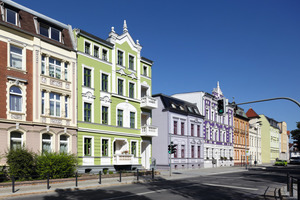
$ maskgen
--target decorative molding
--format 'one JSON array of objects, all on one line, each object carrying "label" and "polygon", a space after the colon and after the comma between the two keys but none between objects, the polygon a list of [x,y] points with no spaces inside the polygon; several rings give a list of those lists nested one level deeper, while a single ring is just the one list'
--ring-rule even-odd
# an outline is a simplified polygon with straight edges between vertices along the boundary
[{"label": "decorative molding", "polygon": [[62,124],[62,120],[58,119],[52,119],[51,118],[50,123],[58,124]]},{"label": "decorative molding", "polygon": [[117,70],[116,72],[122,75],[126,75],[125,76],[127,75],[124,70],[125,69],[120,68],[122,69]]},{"label": "decorative molding", "polygon": [[130,77],[133,79],[137,79],[136,75],[134,73],[131,73],[131,74],[127,76]]},{"label": "decorative molding", "polygon": [[85,92],[87,93],[82,93],[82,97],[87,97],[89,99],[95,99],[96,97],[89,91]]},{"label": "decorative molding", "polygon": [[22,114],[11,114],[11,119],[15,119],[22,120]]},{"label": "decorative molding", "polygon": [[60,81],[55,80],[51,79],[50,82],[50,84],[58,87],[62,87],[62,82]]},{"label": "decorative molding", "polygon": [[103,96],[105,97],[100,97],[100,101],[102,101],[106,103],[112,103],[112,100],[107,96]]}]

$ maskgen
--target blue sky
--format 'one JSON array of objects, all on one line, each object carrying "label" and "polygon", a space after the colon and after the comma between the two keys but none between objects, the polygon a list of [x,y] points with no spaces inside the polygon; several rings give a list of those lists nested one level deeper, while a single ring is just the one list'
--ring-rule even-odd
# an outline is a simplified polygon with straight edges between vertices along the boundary
[{"label": "blue sky", "polygon": [[[137,0],[111,0],[107,1],[91,0],[84,1],[62,0],[43,1],[37,0],[14,0],[18,3],[73,27],[82,29],[104,39],[107,38],[112,26],[114,26],[117,33],[122,34],[123,20],[127,20],[128,30],[134,40],[138,39],[143,47],[141,55],[154,61],[153,72],[153,93],[163,93],[169,95],[177,93],[199,91],[211,92],[220,80],[220,86],[225,96],[231,101],[233,96],[238,103],[276,97],[290,97],[300,102],[299,76],[300,72],[300,0],[236,0],[187,0],[183,1],[175,0],[170,1],[154,0],[149,1]],[[242,106],[246,111],[251,107],[259,114],[264,114],[278,121],[286,121],[288,125],[288,130],[296,129],[296,122],[300,120],[300,108],[294,103],[284,100],[260,103]]]}]

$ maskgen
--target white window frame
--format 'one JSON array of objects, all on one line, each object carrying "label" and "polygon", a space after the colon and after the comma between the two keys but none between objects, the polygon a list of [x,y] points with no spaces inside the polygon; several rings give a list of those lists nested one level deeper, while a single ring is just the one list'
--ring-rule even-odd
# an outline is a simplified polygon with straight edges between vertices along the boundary
[{"label": "white window frame", "polygon": [[[15,11],[11,9],[7,8],[5,8],[5,21],[11,24],[18,26],[19,21],[18,18],[18,13]],[[8,21],[7,13],[8,14],[7,12],[8,10],[14,12],[15,14],[15,23],[12,23]]]},{"label": "white window frame", "polygon": [[108,76],[108,81],[107,79],[108,83],[108,86],[107,90],[109,91],[107,91],[109,94],[111,90],[110,85],[111,85],[110,82],[111,77],[110,73],[105,72],[100,70],[100,88],[101,92],[106,92],[104,91],[102,89],[102,74],[104,74]]},{"label": "white window frame", "polygon": [[[132,71],[136,71],[136,56],[132,54],[128,53],[128,63],[127,61],[128,64],[128,70]],[[133,69],[131,69],[129,68],[130,66],[129,67],[130,61],[131,60],[129,59],[131,55],[133,58]]]},{"label": "white window frame", "polygon": [[[67,145],[67,152],[63,152],[66,153],[72,152],[70,150],[70,143],[69,139],[70,141],[70,136],[69,135],[64,133],[65,134],[60,134],[59,137],[59,152],[62,153],[61,150],[61,145],[62,143]],[[67,140],[66,141],[62,141],[60,137],[62,136],[66,136],[67,138]]]},{"label": "white window frame", "polygon": [[[45,36],[43,37],[47,37],[53,40],[60,42],[62,41],[62,35],[61,31],[47,24],[40,22],[39,25],[39,34]],[[43,26],[48,29],[48,36],[46,36],[40,33],[40,27]],[[59,35],[59,39],[57,40],[52,38],[52,29],[58,31]]]},{"label": "white window frame", "polygon": [[[20,86],[13,85],[9,87],[9,108],[10,112],[18,112],[22,113],[23,111],[23,107],[24,101],[22,88],[18,87]],[[11,95],[17,96],[21,98],[21,110],[12,110],[11,107],[12,106],[11,103]],[[10,90],[12,87],[16,87],[20,89],[21,93],[22,94],[11,92],[10,91]]]},{"label": "white window frame", "polygon": [[[49,115],[53,117],[61,117],[62,106],[60,105],[62,105],[61,101],[61,97],[62,95],[58,93],[52,92],[50,92],[49,95],[49,108],[50,110]],[[54,113],[55,114],[51,115],[51,101],[55,102],[54,103]],[[59,109],[59,114],[58,116],[56,112],[57,104],[58,102],[59,103],[60,111]],[[51,97],[51,94],[54,94],[54,98],[52,101]],[[57,99],[56,98],[57,94],[59,96],[59,100]]]},{"label": "white window frame", "polygon": [[[111,138],[105,137],[101,137],[100,140],[100,156],[103,157],[110,157],[111,155]],[[102,141],[104,140],[108,140],[108,151],[107,156],[103,156],[102,153]]]},{"label": "white window frame", "polygon": [[[49,143],[50,143],[50,152],[54,151],[53,146],[54,135],[51,133],[42,133],[41,136],[41,151],[43,154],[43,144],[44,142]],[[50,135],[50,139],[43,139],[43,135],[45,134]]]},{"label": "white window frame", "polygon": [[[100,53],[102,53],[102,50],[99,45],[93,44],[93,52],[92,53],[93,57],[98,58],[99,60],[100,56]],[[98,55],[97,56],[93,55],[95,54],[95,47],[99,48],[98,49]]]},{"label": "white window frame", "polygon": [[82,66],[82,86],[88,88],[89,88],[88,86],[84,86],[84,69],[86,68],[90,70],[91,70],[91,84],[90,88],[95,88],[94,87],[94,68],[89,66],[83,65]]},{"label": "white window frame", "polygon": [[[10,135],[9,139],[10,141],[9,145],[10,143],[9,147],[11,150],[12,145],[12,141],[17,142],[21,142],[21,148],[23,145],[23,136],[24,134],[22,132],[15,130],[11,131],[10,130],[9,137]],[[11,134],[13,133],[11,132],[15,132],[20,133],[21,137],[22,138],[13,138]]]},{"label": "white window frame", "polygon": [[85,122],[84,119],[84,111],[85,107],[84,109],[84,104],[87,103],[91,104],[91,122],[89,123],[94,123],[94,102],[92,101],[90,101],[86,99],[84,101],[83,99],[82,106],[82,121]]},{"label": "white window frame", "polygon": [[[26,46],[25,44],[17,43],[18,42],[9,41],[7,44],[7,56],[8,54],[7,59],[8,67],[9,67],[13,69],[19,70],[26,71],[26,50],[25,46]],[[11,63],[11,46],[14,46],[18,48],[22,49],[22,53],[21,57],[22,59],[21,68],[17,68],[12,66]]]},{"label": "white window frame", "polygon": [[[92,55],[92,47],[93,47],[91,42],[86,40],[84,40],[83,46],[84,44],[83,51],[84,53],[90,55]],[[88,43],[90,46],[90,50],[89,51],[91,52],[86,53],[85,45],[86,46],[85,44]]]},{"label": "white window frame", "polygon": [[[126,61],[125,57],[126,59],[125,52],[125,51],[118,48],[117,50],[116,59],[117,57],[116,63],[117,65],[124,68],[125,66]],[[121,63],[121,66],[118,62],[118,58],[119,60],[118,55],[118,53],[119,51],[123,53],[122,65]]]},{"label": "white window frame", "polygon": [[[105,61],[109,62],[109,50],[106,48],[102,47],[101,52],[101,59]],[[106,59],[103,58],[103,50],[107,50],[105,51],[107,52]]]},{"label": "white window frame", "polygon": [[[142,75],[148,77],[148,73],[149,75],[148,70],[148,66],[146,65],[141,66],[143,67],[142,71]],[[146,68],[146,76],[144,73],[144,68]]]},{"label": "white window frame", "polygon": [[[48,64],[49,62],[49,72],[48,72],[50,77],[60,79],[64,78],[62,76],[62,63],[63,63],[62,61],[58,59],[53,57],[49,57]],[[50,65],[52,65],[54,69],[54,76],[51,76],[50,73]],[[59,68],[60,72],[60,77],[58,77],[60,78],[56,77],[56,75],[58,71]],[[54,61],[54,63],[50,63],[50,59],[53,59]],[[60,65],[57,64],[57,62],[60,62]]]},{"label": "white window frame", "polygon": [[[85,136],[84,134],[83,139],[83,150],[82,148],[83,152],[82,150],[82,156],[85,157],[93,157],[94,155],[94,137],[92,136]],[[85,143],[85,138],[87,138],[91,139],[91,155],[89,156],[85,156],[84,152],[85,146],[84,141]]]},{"label": "white window frame", "polygon": [[132,142],[136,142],[136,155],[133,157],[139,157],[140,154],[138,153],[140,153],[139,148],[139,141],[137,140],[131,140],[130,143],[130,152],[133,156],[132,151]]},{"label": "white window frame", "polygon": [[[128,97],[131,98],[135,99],[136,97],[136,83],[132,81],[128,81]],[[134,87],[132,88],[134,89],[133,93],[133,97],[130,97],[130,84],[133,84]]]},{"label": "white window frame", "polygon": [[122,95],[120,96],[126,96],[125,91],[126,91],[125,86],[126,88],[126,80],[122,78],[118,77],[117,77],[117,94],[120,95],[118,90],[119,86],[118,82],[119,83],[120,82],[118,80],[120,80],[118,79],[123,80],[123,82]]},{"label": "white window frame", "polygon": [[45,110],[46,103],[45,92],[46,94],[45,90],[42,90],[41,93],[41,115],[45,115],[46,113],[45,114],[46,108]]},{"label": "white window frame", "polygon": [[107,118],[108,116],[107,122],[108,123],[103,125],[110,125],[111,124],[110,121],[111,117],[110,116],[110,106],[105,104],[102,104],[101,107],[101,117],[100,115],[101,120],[101,124],[103,124],[102,121],[102,112],[103,108],[102,110],[103,106],[108,108],[108,115]]},{"label": "white window frame", "polygon": [[64,109],[65,115],[64,116],[65,118],[69,118],[69,109],[70,111],[69,106],[69,101],[70,97],[67,95],[65,96],[64,97]]}]

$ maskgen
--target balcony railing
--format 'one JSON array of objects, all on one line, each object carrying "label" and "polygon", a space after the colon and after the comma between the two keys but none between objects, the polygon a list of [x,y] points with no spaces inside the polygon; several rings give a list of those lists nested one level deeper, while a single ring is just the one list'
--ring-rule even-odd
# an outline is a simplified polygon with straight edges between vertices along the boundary
[{"label": "balcony railing", "polygon": [[156,99],[148,96],[145,96],[141,98],[141,108],[152,109],[154,109],[158,107],[158,104]]},{"label": "balcony railing", "polygon": [[116,154],[113,156],[114,160],[113,158],[114,165],[128,165],[137,164],[139,163],[134,163],[134,158],[132,154]]},{"label": "balcony railing", "polygon": [[154,126],[148,125],[144,125],[146,126],[142,126],[141,129],[141,135],[144,136],[153,137],[157,137],[158,135],[158,128]]}]

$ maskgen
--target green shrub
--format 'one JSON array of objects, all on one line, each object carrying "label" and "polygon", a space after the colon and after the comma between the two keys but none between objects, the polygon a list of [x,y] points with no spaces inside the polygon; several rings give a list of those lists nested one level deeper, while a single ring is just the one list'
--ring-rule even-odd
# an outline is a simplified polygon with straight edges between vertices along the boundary
[{"label": "green shrub", "polygon": [[47,178],[47,174],[49,173],[49,176],[53,178],[65,178],[73,176],[76,170],[77,160],[76,156],[72,154],[59,153],[53,152],[55,153],[50,153],[46,152],[41,155],[37,156],[36,163],[36,170],[38,174],[39,174],[41,178]]},{"label": "green shrub", "polygon": [[109,171],[109,174],[113,174],[113,171]]},{"label": "green shrub", "polygon": [[103,174],[107,174],[108,170],[108,168],[103,168]]},{"label": "green shrub", "polygon": [[6,170],[6,166],[0,166],[0,182],[3,182],[8,180],[7,171]]},{"label": "green shrub", "polygon": [[16,179],[23,180],[31,180],[32,176],[35,172],[35,154],[24,147],[20,147],[22,148],[15,148],[17,149],[12,148],[6,152],[6,155],[7,163],[9,167],[8,171],[10,176],[14,175]]}]

